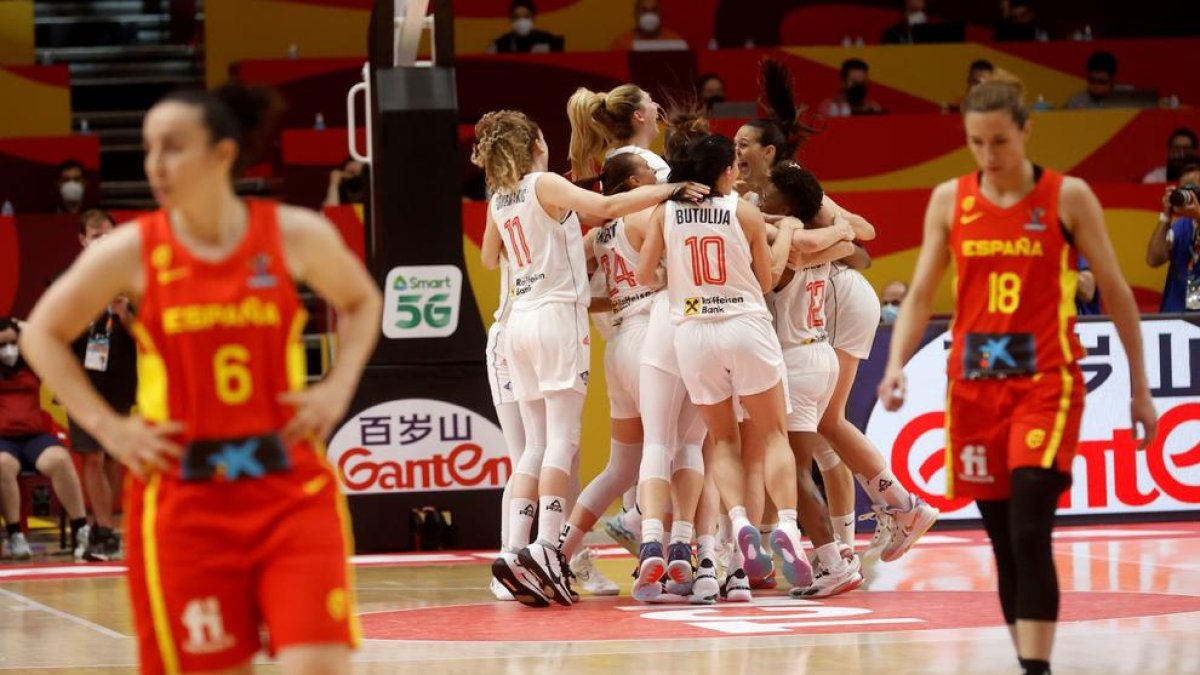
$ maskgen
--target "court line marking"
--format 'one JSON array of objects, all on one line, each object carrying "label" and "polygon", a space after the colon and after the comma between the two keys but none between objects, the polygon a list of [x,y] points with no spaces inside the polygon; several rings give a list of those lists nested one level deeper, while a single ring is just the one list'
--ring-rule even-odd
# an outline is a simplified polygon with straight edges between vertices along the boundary
[{"label": "court line marking", "polygon": [[[1080,557],[1107,562],[1114,562],[1124,565],[1148,565],[1155,568],[1175,569],[1193,572],[1200,572],[1200,564],[1189,565],[1185,564],[1172,564],[1156,562],[1146,562],[1138,560],[1128,560],[1116,557],[1095,555],[1087,553],[1079,553],[1072,551],[1068,554],[1073,557]],[[1156,591],[1129,591],[1133,592],[1158,593],[1180,595],[1198,595],[1193,593],[1172,592],[1168,593]],[[1064,548],[1072,544],[1085,542],[1065,542],[1060,545]],[[1103,591],[1107,592],[1121,592],[1119,591]]]},{"label": "court line marking", "polygon": [[43,604],[33,600],[21,594],[4,588],[0,588],[0,596],[7,597],[25,606],[53,615],[89,629],[111,638],[118,639],[129,639],[130,637],[78,616]]}]

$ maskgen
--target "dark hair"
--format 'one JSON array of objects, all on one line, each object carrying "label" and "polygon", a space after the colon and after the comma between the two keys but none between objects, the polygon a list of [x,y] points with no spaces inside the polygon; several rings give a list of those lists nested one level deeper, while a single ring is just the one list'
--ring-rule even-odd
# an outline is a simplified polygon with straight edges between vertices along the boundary
[{"label": "dark hair", "polygon": [[770,179],[775,188],[780,192],[792,215],[807,223],[820,211],[824,195],[822,187],[814,174],[793,161],[779,163],[771,170]]},{"label": "dark hair", "polygon": [[977,59],[972,62],[969,67],[969,71],[984,70],[991,72],[995,71],[995,66],[989,61],[985,59]]},{"label": "dark hair", "polygon": [[11,329],[20,334],[20,327],[12,316],[0,316],[0,333]]},{"label": "dark hair", "polygon": [[623,152],[608,158],[605,162],[600,174],[593,183],[598,182],[604,195],[608,196],[625,192],[631,188],[626,184],[640,166],[636,160],[641,156],[635,153]]},{"label": "dark hair", "polygon": [[664,148],[665,158],[669,163],[674,158],[685,156],[689,143],[709,134],[709,127],[705,108],[702,102],[693,95],[677,99],[668,95],[664,109],[667,126]]},{"label": "dark hair", "polygon": [[717,181],[723,172],[735,163],[736,151],[733,141],[727,137],[717,134],[710,134],[697,138],[688,144],[682,156],[674,158],[671,162],[670,182],[690,181],[703,184],[715,189]]},{"label": "dark hair", "polygon": [[822,129],[801,120],[808,109],[796,106],[790,70],[786,63],[767,57],[760,62],[760,88],[762,93],[760,102],[768,113],[768,118],[748,121],[744,125],[759,131],[759,144],[776,148],[775,163],[793,159],[802,143]]},{"label": "dark hair", "polygon": [[961,110],[964,115],[973,112],[985,113],[996,111],[1008,111],[1019,128],[1024,128],[1029,116],[1029,111],[1024,104],[1024,85],[1018,78],[1003,70],[998,70],[991,79],[971,87],[961,104]]},{"label": "dark hair", "polygon": [[68,170],[77,168],[82,172],[86,172],[84,165],[78,159],[68,159],[57,165],[57,172],[61,177],[61,174]]},{"label": "dark hair", "polygon": [[841,64],[840,71],[840,78],[844,80],[848,77],[849,73],[855,70],[860,70],[869,72],[869,65],[864,61],[857,58],[851,58],[846,60]]},{"label": "dark hair", "polygon": [[1196,133],[1190,129],[1185,127],[1181,127],[1172,131],[1168,139],[1168,148],[1170,148],[1174,139],[1181,136],[1189,139],[1192,145],[1193,149],[1197,149],[1197,147],[1200,143]]},{"label": "dark hair", "polygon": [[1166,177],[1168,182],[1176,182],[1185,174],[1191,171],[1200,170],[1200,156],[1193,154],[1190,154],[1174,159],[1168,161],[1166,168]]},{"label": "dark hair", "polygon": [[523,7],[529,10],[531,14],[536,16],[538,12],[536,6],[532,0],[512,0],[509,4],[508,13],[511,16],[515,9]]},{"label": "dark hair", "polygon": [[235,175],[265,159],[271,144],[276,127],[284,108],[283,98],[275,90],[264,87],[247,88],[237,83],[229,83],[211,91],[191,89],[172,92],[160,99],[159,103],[175,102],[200,108],[202,115],[202,124],[208,129],[211,143],[215,144],[226,139],[234,141],[238,147],[238,155],[234,170]]},{"label": "dark hair", "polygon": [[108,211],[98,208],[92,208],[81,213],[79,223],[79,234],[84,237],[87,233],[87,228],[88,224],[97,219],[103,219],[115,225],[116,221]]},{"label": "dark hair", "polygon": [[1116,76],[1118,64],[1116,57],[1112,53],[1105,51],[1098,51],[1093,53],[1088,57],[1086,65],[1087,72],[1105,72],[1114,77]]}]

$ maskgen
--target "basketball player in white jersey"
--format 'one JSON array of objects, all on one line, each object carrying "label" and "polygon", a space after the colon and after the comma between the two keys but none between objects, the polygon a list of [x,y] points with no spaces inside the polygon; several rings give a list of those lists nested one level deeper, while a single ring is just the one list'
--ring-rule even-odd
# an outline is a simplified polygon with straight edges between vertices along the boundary
[{"label": "basketball player in white jersey", "polygon": [[763,219],[758,209],[730,194],[737,176],[734,145],[728,138],[713,134],[690,143],[684,157],[673,163],[672,177],[693,180],[713,187],[713,196],[696,206],[671,201],[656,209],[652,227],[641,252],[638,281],[652,282],[658,262],[666,255],[670,311],[676,326],[675,345],[688,395],[698,407],[715,445],[711,470],[733,524],[737,546],[748,566],[759,563],[760,532],[747,518],[744,502],[742,452],[732,398],[736,395],[763,433],[768,492],[779,506],[780,524],[769,540],[784,561],[784,573],[793,586],[806,587],[811,583],[811,569],[800,545],[796,506],[797,501],[796,464],[787,440],[785,394],[780,375],[783,368],[782,353],[762,294],[773,286],[770,254]]},{"label": "basketball player in white jersey", "polygon": [[[562,177],[546,171],[548,151],[539,127],[521,112],[503,111],[486,114],[475,127],[477,142],[471,160],[483,168],[492,194],[480,257],[485,268],[495,269],[503,252],[513,277],[514,294],[505,343],[514,390],[524,425],[527,446],[514,473],[510,506],[508,550],[493,563],[493,575],[523,604],[546,607],[552,601],[568,606],[572,603],[569,574],[557,545],[566,516],[566,498],[571,468],[578,452],[582,409],[587,386],[590,345],[586,314],[590,300],[584,250],[577,211],[611,219],[649,207],[673,195],[697,198],[708,192],[703,186],[677,185],[649,186],[607,197],[577,187]],[[536,498],[539,525],[536,541],[529,543]]]}]

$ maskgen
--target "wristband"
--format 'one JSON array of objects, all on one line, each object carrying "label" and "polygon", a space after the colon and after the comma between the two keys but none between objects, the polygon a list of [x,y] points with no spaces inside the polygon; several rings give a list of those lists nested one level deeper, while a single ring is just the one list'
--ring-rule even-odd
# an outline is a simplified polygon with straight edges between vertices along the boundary
[{"label": "wristband", "polygon": [[1160,212],[1158,217],[1158,221],[1160,225],[1166,225],[1170,223],[1170,217],[1164,212]]}]

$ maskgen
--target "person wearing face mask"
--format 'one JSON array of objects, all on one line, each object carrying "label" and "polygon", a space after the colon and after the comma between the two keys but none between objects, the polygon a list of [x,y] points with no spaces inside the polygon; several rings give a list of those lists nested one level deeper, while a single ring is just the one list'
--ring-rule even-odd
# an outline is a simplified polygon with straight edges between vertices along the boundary
[{"label": "person wearing face mask", "polygon": [[880,114],[887,112],[879,103],[869,98],[868,94],[869,74],[869,66],[864,60],[852,58],[843,62],[840,68],[840,76],[842,84],[842,90],[840,94],[822,101],[818,108],[821,113],[830,117],[851,115]]},{"label": "person wearing face mask", "polygon": [[663,25],[659,0],[634,0],[634,27],[628,32],[618,37],[612,44],[612,51],[627,51],[633,48],[635,41],[682,41],[683,37],[678,33]]},{"label": "person wearing face mask", "polygon": [[882,44],[914,44],[913,27],[927,23],[928,19],[925,13],[926,0],[904,0],[904,18],[896,24],[886,29],[881,38]]},{"label": "person wearing face mask", "polygon": [[699,101],[703,103],[707,111],[711,111],[714,105],[725,102],[725,86],[720,76],[714,73],[707,73],[698,77],[696,81],[696,93]]},{"label": "person wearing face mask", "polygon": [[322,206],[337,206],[347,204],[361,204],[366,202],[369,194],[369,170],[366,165],[351,158],[347,158],[339,167],[332,170],[325,200]]},{"label": "person wearing face mask", "polygon": [[488,53],[543,53],[564,51],[564,37],[544,31],[534,29],[534,21],[537,14],[537,8],[532,0],[511,0],[509,7],[509,15],[512,30],[498,37],[489,45]]},{"label": "person wearing face mask", "polygon": [[85,184],[85,172],[82,163],[77,160],[72,159],[63,162],[58,168],[59,177],[57,183],[59,194],[58,212],[63,213],[80,214],[84,208]]},{"label": "person wearing face mask", "polygon": [[908,287],[904,282],[898,281],[892,281],[885,286],[880,296],[881,304],[880,323],[886,325],[894,324],[898,315],[900,305],[907,293]]},{"label": "person wearing face mask", "polygon": [[50,478],[55,493],[69,516],[73,548],[81,530],[86,524],[83,497],[78,476],[68,452],[56,438],[50,434],[40,400],[40,381],[21,357],[18,341],[21,326],[13,317],[0,317],[0,513],[4,518],[8,540],[8,555],[17,559],[32,558],[32,549],[20,529],[20,497],[17,477],[23,471],[35,471]]}]

